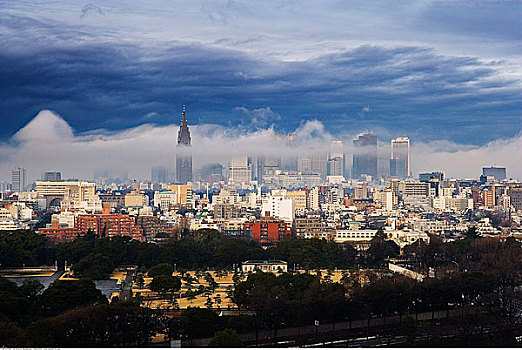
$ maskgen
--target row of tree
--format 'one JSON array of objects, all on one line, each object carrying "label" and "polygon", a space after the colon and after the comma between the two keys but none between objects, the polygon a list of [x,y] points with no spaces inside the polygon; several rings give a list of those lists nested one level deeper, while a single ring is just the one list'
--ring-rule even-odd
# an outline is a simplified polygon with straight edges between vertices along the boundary
[{"label": "row of tree", "polygon": [[46,245],[45,239],[31,231],[0,232],[0,263],[2,267],[38,266],[44,264],[50,265],[57,261],[62,267],[64,263],[73,264],[74,275],[94,279],[106,279],[115,267],[125,265],[137,265],[145,270],[159,263],[169,263],[181,269],[229,268],[246,260],[259,259],[280,259],[288,262],[290,266],[297,265],[305,269],[328,268],[350,268],[356,266],[381,266],[387,257],[397,255],[399,250],[395,243],[386,240],[380,235],[376,236],[366,256],[360,256],[352,246],[338,244],[324,240],[290,238],[266,249],[256,242],[240,238],[222,236],[217,230],[202,229],[198,231],[191,237],[186,237],[179,240],[172,239],[163,244],[158,244],[139,242],[124,236],[101,238],[89,233],[70,242],[62,243],[55,247]]}]

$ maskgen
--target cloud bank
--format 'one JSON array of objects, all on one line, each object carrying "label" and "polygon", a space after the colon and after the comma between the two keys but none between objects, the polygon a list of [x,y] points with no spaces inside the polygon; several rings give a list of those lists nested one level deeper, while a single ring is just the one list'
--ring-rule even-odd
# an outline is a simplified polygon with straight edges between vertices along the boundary
[{"label": "cloud bank", "polygon": [[455,2],[421,1],[411,2],[355,1],[346,2],[244,1],[210,2],[205,0],[183,1],[121,1],[80,3],[67,1],[22,1],[2,2],[0,13],[0,137],[8,139],[43,109],[56,110],[79,134],[95,129],[122,131],[148,123],[166,127],[176,122],[182,104],[187,104],[191,125],[217,124],[224,127],[267,128],[273,124],[277,131],[291,132],[305,121],[318,120],[332,134],[353,133],[366,129],[383,129],[427,142],[443,139],[455,142],[482,146],[497,139],[514,137],[519,134],[522,99],[520,40],[520,2]]},{"label": "cloud bank", "polygon": [[[100,130],[77,134],[62,118],[52,111],[44,110],[7,142],[0,144],[0,179],[10,181],[9,174],[13,167],[19,165],[28,168],[29,179],[36,180],[44,171],[61,170],[64,177],[92,179],[94,169],[105,169],[115,172],[127,171],[130,177],[143,180],[150,179],[150,168],[156,166],[174,167],[176,138],[178,125],[161,126],[146,124],[125,130],[115,131]],[[192,150],[195,170],[207,163],[218,161],[227,167],[229,156],[247,154],[260,154],[301,155],[327,153],[330,141],[337,138],[328,132],[320,121],[307,121],[295,129],[297,143],[295,147],[289,147],[284,139],[276,137],[273,127],[259,128],[255,131],[246,132],[244,128],[233,128],[207,124],[191,126],[193,145]],[[449,177],[477,178],[480,174],[482,166],[498,165],[507,167],[508,176],[522,180],[522,134],[512,138],[496,140],[483,146],[464,145],[445,140],[434,141],[426,143],[413,140],[411,151],[412,169],[415,175],[423,171],[444,170]],[[355,135],[343,135],[347,160],[351,161],[351,141]],[[248,113],[263,114],[259,111],[247,111]],[[386,152],[386,142],[382,150]]]}]

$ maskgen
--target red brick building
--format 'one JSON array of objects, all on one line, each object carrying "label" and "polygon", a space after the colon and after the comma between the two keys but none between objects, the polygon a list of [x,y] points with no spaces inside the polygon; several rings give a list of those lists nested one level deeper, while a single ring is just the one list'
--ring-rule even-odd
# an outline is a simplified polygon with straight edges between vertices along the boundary
[{"label": "red brick building", "polygon": [[73,240],[78,237],[81,233],[81,231],[75,228],[65,227],[60,227],[57,221],[52,222],[52,227],[48,228],[43,228],[39,229],[38,233],[44,236],[50,243],[55,244],[66,242]]},{"label": "red brick building", "polygon": [[140,241],[144,241],[143,230],[140,226],[136,225],[134,219],[130,216],[118,213],[111,214],[97,214],[87,215],[89,214],[79,215],[76,219],[75,226],[80,232],[85,233],[90,230],[95,234],[103,237],[124,236],[128,236]]},{"label": "red brick building", "polygon": [[272,217],[261,217],[261,219],[254,222],[246,223],[244,225],[245,230],[250,236],[254,240],[261,243],[267,243],[276,242],[284,239],[288,237],[291,233],[290,229],[284,221],[278,220]]},{"label": "red brick building", "polygon": [[70,241],[78,237],[83,235],[90,229],[93,233],[102,237],[127,236],[140,241],[145,241],[142,227],[135,224],[134,218],[118,213],[111,214],[110,209],[108,205],[104,205],[103,214],[83,214],[76,216],[74,224],[74,228],[66,227],[60,227],[57,221],[52,222],[52,227],[48,228],[43,228],[39,230],[39,234],[43,235],[47,238],[49,242],[56,244],[62,242]]}]

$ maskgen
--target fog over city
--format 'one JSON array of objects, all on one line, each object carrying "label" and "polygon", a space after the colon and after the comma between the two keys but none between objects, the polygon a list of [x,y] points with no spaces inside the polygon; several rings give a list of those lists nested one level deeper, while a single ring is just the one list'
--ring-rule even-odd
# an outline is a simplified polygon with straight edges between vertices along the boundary
[{"label": "fog over city", "polygon": [[[103,169],[115,174],[127,173],[130,179],[150,180],[150,168],[156,166],[173,168],[175,163],[177,132],[179,127],[180,113],[172,115],[173,124],[165,126],[146,124],[124,130],[112,131],[100,130],[78,133],[60,116],[48,110],[43,110],[30,122],[21,129],[10,139],[0,145],[0,172],[3,180],[9,180],[10,170],[20,164],[28,169],[30,181],[38,179],[43,172],[55,169],[62,171],[65,178],[79,178],[92,179],[94,169]],[[276,137],[277,123],[265,129],[248,126],[226,127],[214,124],[190,125],[191,115],[189,111],[187,115],[192,136],[192,152],[195,170],[210,162],[219,162],[226,168],[231,155],[284,155],[303,156],[328,153],[330,141],[343,139],[348,168],[351,164],[352,141],[357,134],[366,131],[355,125],[342,134],[332,135],[319,120],[305,121],[295,131],[295,146],[288,146],[286,134]],[[414,176],[423,171],[444,170],[449,177],[476,178],[480,173],[481,167],[492,165],[506,166],[510,178],[522,178],[522,164],[516,156],[522,148],[522,135],[511,138],[497,140],[482,146],[459,144],[446,140],[424,142],[413,139],[411,149],[412,172]],[[386,162],[389,158],[389,139],[404,135],[393,135],[385,129],[376,129],[375,133],[379,138],[379,153]]]}]

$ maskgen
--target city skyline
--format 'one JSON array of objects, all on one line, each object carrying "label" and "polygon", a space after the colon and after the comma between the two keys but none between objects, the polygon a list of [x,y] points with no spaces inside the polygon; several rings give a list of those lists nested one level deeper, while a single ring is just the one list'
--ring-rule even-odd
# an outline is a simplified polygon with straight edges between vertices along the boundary
[{"label": "city skyline", "polygon": [[[8,142],[0,147],[5,160],[0,163],[0,181],[9,181],[12,168],[20,166],[28,169],[28,180],[36,180],[39,175],[50,169],[60,169],[65,176],[72,178],[92,178],[94,169],[102,169],[127,172],[130,178],[149,179],[151,167],[175,164],[175,150],[179,126],[178,115],[173,110],[171,126],[161,127],[147,124],[120,132],[99,131],[86,133],[77,133],[64,119],[50,111],[43,111],[13,136]],[[192,137],[191,149],[196,170],[217,160],[224,166],[228,166],[229,156],[245,154],[290,155],[328,154],[330,150],[330,141],[343,140],[348,162],[347,168],[351,169],[352,157],[352,140],[365,131],[333,135],[326,131],[324,125],[317,120],[305,123],[295,130],[297,147],[290,147],[285,143],[273,143],[277,133],[271,128],[248,132],[239,128],[225,128],[215,125],[190,125]],[[522,144],[522,137],[498,140],[481,147],[472,145],[461,145],[444,140],[428,142],[411,138],[410,158],[413,176],[421,172],[442,170],[452,177],[470,178],[479,177],[482,166],[503,166],[507,168],[509,177],[522,179],[522,164],[516,162],[514,155],[519,154]],[[392,135],[383,129],[375,131],[379,139],[379,156],[388,163],[390,158],[390,139],[409,135]],[[121,157],[131,149],[135,161],[129,162]],[[44,152],[40,153],[32,152],[36,147]]]},{"label": "city skyline", "polygon": [[90,0],[0,0],[0,292],[3,298],[0,317],[0,346],[8,348],[133,347],[225,347],[517,347],[522,339],[522,0],[349,0],[190,0]]}]

